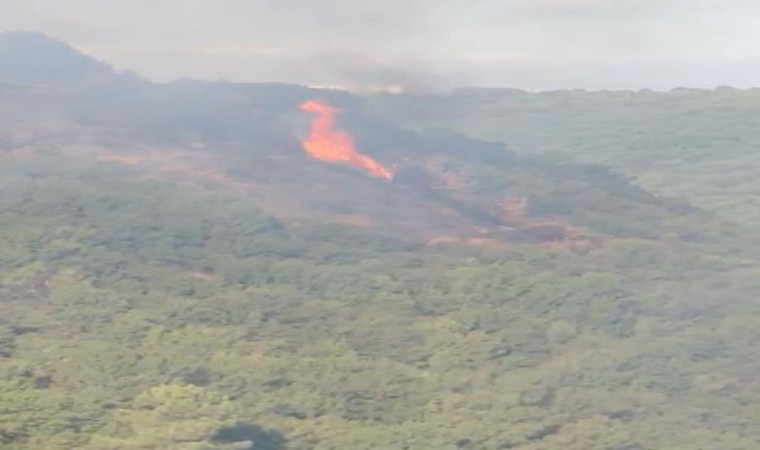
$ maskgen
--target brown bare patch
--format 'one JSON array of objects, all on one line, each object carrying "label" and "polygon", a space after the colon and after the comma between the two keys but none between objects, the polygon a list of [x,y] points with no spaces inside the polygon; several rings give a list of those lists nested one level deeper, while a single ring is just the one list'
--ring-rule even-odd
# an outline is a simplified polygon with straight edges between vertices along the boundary
[{"label": "brown bare patch", "polygon": [[221,281],[219,277],[213,274],[204,272],[191,272],[190,277],[197,280],[208,282],[216,282]]},{"label": "brown bare patch", "polygon": [[339,223],[365,228],[372,228],[373,224],[372,220],[365,216],[353,215],[348,216],[340,216],[336,217],[336,221]]},{"label": "brown bare patch", "polygon": [[109,155],[102,155],[97,158],[102,161],[114,162],[118,164],[131,166],[135,166],[143,163],[147,160],[145,156],[132,155],[120,154],[113,154]]},{"label": "brown bare patch", "polygon": [[34,156],[34,153],[31,148],[27,147],[20,147],[8,153],[14,158],[22,160],[27,160]]}]

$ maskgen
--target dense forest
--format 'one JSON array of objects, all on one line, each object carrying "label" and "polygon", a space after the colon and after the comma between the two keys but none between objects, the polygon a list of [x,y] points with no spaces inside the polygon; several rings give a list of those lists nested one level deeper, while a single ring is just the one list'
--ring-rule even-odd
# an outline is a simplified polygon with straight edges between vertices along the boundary
[{"label": "dense forest", "polygon": [[[760,444],[760,305],[760,256],[754,224],[760,209],[747,200],[740,214],[728,205],[735,193],[724,193],[708,179],[690,178],[695,196],[680,195],[686,186],[680,178],[652,180],[664,160],[672,170],[694,142],[720,142],[720,128],[704,129],[699,115],[681,117],[682,133],[649,136],[657,150],[637,151],[643,140],[614,130],[631,126],[623,117],[637,113],[641,130],[666,127],[661,119],[633,97],[650,96],[667,105],[719,114],[689,93],[567,93],[458,92],[449,97],[401,96],[362,98],[343,92],[275,84],[249,85],[185,81],[160,85],[116,72],[40,35],[14,34],[0,37],[0,59],[36,55],[54,66],[0,66],[0,373],[0,448],[11,450],[146,450],[427,449],[614,450],[756,450]],[[309,159],[298,146],[306,122],[296,105],[315,96],[341,106],[343,127],[352,131],[363,150],[397,169],[393,182],[374,179],[350,168]],[[583,108],[622,111],[573,116],[578,123],[503,124],[503,116],[488,119],[485,106],[510,110],[527,121],[531,114],[516,112],[532,101],[555,111],[580,94]],[[724,129],[727,153],[704,152],[711,164],[733,164],[736,154],[751,160],[751,131],[731,133],[743,117]],[[440,115],[458,95],[472,103],[461,115]],[[710,99],[754,94],[722,90],[699,93]],[[729,170],[724,175],[727,189],[740,188]],[[700,165],[683,162],[683,175]],[[48,70],[72,77],[45,78]],[[664,146],[664,135],[678,144]]]},{"label": "dense forest", "polygon": [[504,89],[462,89],[447,95],[382,95],[374,97],[372,103],[377,112],[400,119],[409,127],[454,129],[479,138],[508,143],[512,150],[529,154],[548,156],[555,160],[601,164],[629,177],[638,185],[648,190],[689,202],[700,207],[715,211],[743,224],[756,227],[760,222],[760,182],[757,176],[760,165],[760,88],[742,89],[723,87],[714,90],[681,88],[666,92],[648,91],[559,91],[535,93]]}]

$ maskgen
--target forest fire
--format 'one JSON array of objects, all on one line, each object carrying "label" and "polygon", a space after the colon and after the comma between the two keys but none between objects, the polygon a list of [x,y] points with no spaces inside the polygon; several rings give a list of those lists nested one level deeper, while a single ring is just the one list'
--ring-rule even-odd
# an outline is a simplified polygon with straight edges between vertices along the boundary
[{"label": "forest fire", "polygon": [[315,100],[305,102],[301,106],[301,110],[315,115],[311,124],[310,134],[303,142],[303,147],[308,154],[317,159],[330,162],[347,164],[362,168],[377,177],[389,180],[393,178],[393,172],[368,156],[358,152],[355,147],[352,137],[346,132],[336,129],[335,122],[335,117],[338,110],[329,104]]}]

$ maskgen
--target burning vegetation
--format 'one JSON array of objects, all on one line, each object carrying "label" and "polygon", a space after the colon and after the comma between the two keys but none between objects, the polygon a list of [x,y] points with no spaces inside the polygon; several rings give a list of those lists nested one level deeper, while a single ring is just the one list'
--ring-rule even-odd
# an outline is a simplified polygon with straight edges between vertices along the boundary
[{"label": "burning vegetation", "polygon": [[335,125],[335,117],[338,111],[335,107],[320,101],[312,100],[301,104],[301,110],[314,115],[311,125],[310,134],[303,142],[304,149],[310,156],[323,161],[346,164],[361,168],[374,176],[388,180],[393,179],[393,172],[372,158],[357,151],[353,139],[347,132],[337,129]]}]

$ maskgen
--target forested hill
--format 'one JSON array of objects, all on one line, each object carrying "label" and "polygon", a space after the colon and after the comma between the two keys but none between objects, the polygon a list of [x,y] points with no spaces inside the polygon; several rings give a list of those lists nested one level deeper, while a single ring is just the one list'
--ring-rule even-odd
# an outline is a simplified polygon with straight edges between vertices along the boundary
[{"label": "forested hill", "polygon": [[[209,449],[421,449],[632,450],[691,448],[754,450],[760,445],[758,363],[760,263],[753,233],[713,213],[633,186],[603,166],[569,163],[521,153],[519,145],[488,143],[450,132],[415,132],[400,110],[392,117],[379,113],[375,104],[347,93],[280,84],[241,84],[188,81],[160,84],[117,73],[62,44],[37,35],[0,35],[0,243],[0,446],[4,449]],[[353,133],[361,150],[397,170],[393,181],[379,180],[353,168],[317,161],[305,155],[300,143],[309,121],[297,105],[314,97],[341,107],[340,126]],[[7,58],[30,57],[22,73]],[[63,66],[75,76],[50,77]]]},{"label": "forested hill", "polygon": [[639,186],[666,196],[677,197],[755,228],[760,224],[760,182],[756,174],[760,172],[760,89],[737,89],[724,87],[712,90],[680,88],[665,93],[646,90],[614,92],[560,91],[535,93],[504,89],[462,89],[447,95],[383,95],[372,98],[376,113],[396,118],[415,128],[443,128],[461,131],[475,137],[509,143],[510,147],[522,154],[541,155],[570,162],[599,163],[629,177]]},{"label": "forested hill", "polygon": [[[675,234],[680,240],[709,245],[717,238],[726,244],[738,229],[686,203],[648,193],[602,166],[554,162],[513,151],[512,146],[480,141],[447,131],[421,133],[409,130],[413,121],[384,119],[365,104],[365,100],[345,92],[281,84],[244,84],[186,81],[156,85],[133,75],[116,74],[107,65],[90,60],[65,45],[34,34],[10,33],[0,43],[7,59],[25,53],[27,70],[20,75],[12,64],[0,69],[0,115],[0,147],[12,154],[57,156],[131,167],[136,175],[244,195],[273,215],[292,218],[309,217],[363,226],[428,242],[482,240],[504,242],[525,241],[561,245],[593,245],[610,237],[656,239]],[[307,133],[309,117],[298,110],[301,103],[314,98],[330,102],[341,109],[340,124],[354,135],[360,150],[394,169],[397,175],[391,183],[376,180],[352,168],[315,161],[306,155],[300,142]],[[71,78],[45,75],[60,72],[80,75]],[[741,236],[732,247],[745,249]],[[42,62],[33,63],[36,54]]]}]

